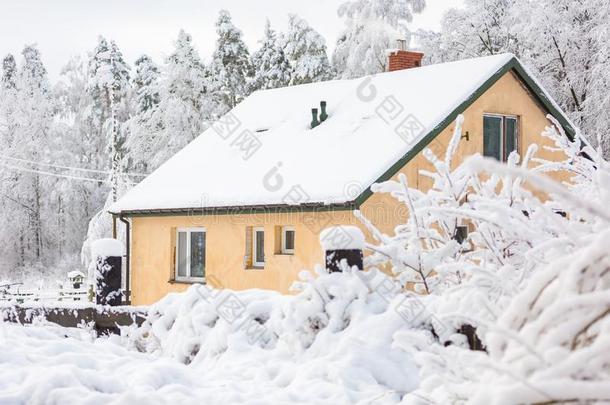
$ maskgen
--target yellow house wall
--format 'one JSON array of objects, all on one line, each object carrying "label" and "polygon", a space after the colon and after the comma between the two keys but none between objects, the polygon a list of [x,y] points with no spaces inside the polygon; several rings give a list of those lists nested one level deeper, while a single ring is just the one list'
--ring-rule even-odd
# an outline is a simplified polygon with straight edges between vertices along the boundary
[{"label": "yellow house wall", "polygon": [[[267,213],[228,215],[140,217],[132,218],[131,279],[133,305],[143,305],[153,303],[168,293],[182,291],[189,285],[173,282],[175,233],[177,227],[204,227],[206,231],[206,277],[214,286],[233,289],[260,288],[277,290],[285,294],[301,270],[313,269],[315,265],[323,263],[323,254],[319,241],[319,230],[331,225],[351,223],[362,227],[349,210],[311,213]],[[470,141],[461,140],[453,165],[463,162],[462,158],[483,151],[483,113],[490,113],[519,116],[520,133],[519,152],[523,153],[531,143],[550,144],[539,135],[548,123],[544,113],[512,73],[507,73],[482,95],[463,113],[465,117],[463,131],[470,133]],[[387,194],[373,194],[359,209],[383,232],[391,234],[395,226],[405,219],[407,214],[405,207]],[[247,226],[265,227],[265,269],[246,269],[244,265]],[[406,174],[410,186],[425,190],[431,187],[431,180],[417,173],[423,169],[434,171],[421,152],[400,170]],[[290,226],[295,227],[295,255],[276,255],[276,226]],[[454,130],[453,123],[435,138],[429,146],[438,156],[442,156]],[[540,148],[538,155],[550,159],[557,158],[558,155]]]},{"label": "yellow house wall", "polygon": [[[145,305],[155,302],[170,292],[184,291],[190,284],[171,282],[174,274],[174,252],[176,227],[204,227],[206,231],[206,277],[210,283],[216,287],[235,289],[259,288],[276,290],[286,293],[300,271],[307,269],[312,270],[316,264],[323,264],[323,252],[319,243],[319,232],[327,226],[342,224],[354,220],[350,211],[339,211],[335,212],[305,213],[266,213],[229,215],[142,217],[133,217],[132,222],[131,268],[132,304],[137,305]],[[263,227],[265,232],[265,269],[245,269],[244,258],[246,251],[246,230],[248,226]],[[295,226],[295,255],[276,254],[275,227],[280,226]]]}]

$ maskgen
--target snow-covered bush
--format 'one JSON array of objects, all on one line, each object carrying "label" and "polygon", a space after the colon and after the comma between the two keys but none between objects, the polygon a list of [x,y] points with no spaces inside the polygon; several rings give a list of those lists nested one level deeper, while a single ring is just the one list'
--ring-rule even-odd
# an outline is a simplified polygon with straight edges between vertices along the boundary
[{"label": "snow-covered bush", "polygon": [[[523,158],[513,151],[506,164],[496,164],[477,155],[457,166],[454,159],[462,131],[463,116],[457,119],[453,136],[444,157],[439,158],[430,150],[424,150],[424,157],[434,166],[435,172],[421,171],[432,180],[432,188],[425,192],[409,187],[404,175],[373,187],[375,192],[389,193],[408,208],[408,221],[396,227],[394,235],[385,235],[361,214],[356,213],[370,231],[376,243],[366,246],[373,254],[366,260],[370,266],[380,266],[389,263],[393,272],[403,285],[419,293],[433,294],[439,297],[434,305],[471,318],[495,320],[517,292],[521,291],[534,270],[560,255],[572,251],[578,246],[578,237],[590,232],[593,221],[578,203],[582,199],[577,195],[591,195],[595,188],[591,183],[598,164],[589,159],[596,153],[579,139],[572,141],[554,125],[548,127],[543,135],[554,141],[555,147],[549,148],[558,156],[566,156],[563,161],[546,161],[535,157],[538,145],[531,145]],[[541,173],[556,172],[571,182],[549,188],[550,180]],[[462,322],[473,322],[464,316]],[[536,183],[543,181],[545,188]]]},{"label": "snow-covered bush", "polygon": [[[413,354],[420,369],[421,387],[404,398],[404,403],[453,403],[461,401],[478,404],[601,402],[610,400],[610,390],[607,383],[610,373],[610,250],[607,243],[610,232],[610,215],[606,212],[610,202],[610,172],[608,164],[580,138],[571,140],[555,126],[549,126],[544,133],[567,158],[562,162],[550,162],[535,158],[531,151],[531,161],[538,165],[530,169],[526,166],[504,165],[475,156],[463,166],[475,173],[487,173],[494,177],[516,179],[546,198],[544,202],[532,194],[527,200],[527,221],[537,221],[527,229],[519,229],[526,243],[510,261],[523,278],[514,284],[510,280],[510,273],[488,261],[482,261],[477,271],[492,273],[489,277],[507,281],[513,291],[502,304],[493,307],[493,317],[479,316],[480,312],[463,304],[472,304],[469,294],[459,293],[459,288],[450,289],[432,303],[430,311],[446,322],[475,321],[488,353],[467,351],[458,346],[419,345],[410,330],[395,335],[395,344]],[[551,171],[563,173],[568,182],[560,184],[539,173]],[[475,292],[480,291],[479,286],[471,282],[477,278],[475,271],[462,285]],[[490,239],[495,244],[502,243],[502,239]],[[498,210],[504,218],[506,210]]]},{"label": "snow-covered bush", "polygon": [[295,296],[262,290],[228,291],[194,284],[184,293],[169,295],[150,308],[148,321],[141,327],[125,330],[123,338],[131,347],[144,352],[171,357],[194,367],[202,367],[208,372],[234,379],[236,374],[257,373],[261,384],[271,384],[274,388],[273,397],[284,398],[280,403],[302,396],[304,388],[311,403],[369,403],[376,398],[381,403],[396,403],[407,393],[417,387],[417,374],[411,355],[399,348],[392,348],[393,335],[398,331],[405,331],[411,328],[396,308],[405,305],[403,298],[395,289],[382,288],[393,281],[387,276],[375,271],[365,275],[354,268],[335,273],[318,268],[316,277],[304,271],[295,286],[299,291]]}]

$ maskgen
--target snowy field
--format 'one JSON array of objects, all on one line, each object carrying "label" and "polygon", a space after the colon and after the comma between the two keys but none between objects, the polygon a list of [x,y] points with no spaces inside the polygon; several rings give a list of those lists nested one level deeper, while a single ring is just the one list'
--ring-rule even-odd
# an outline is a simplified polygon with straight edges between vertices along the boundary
[{"label": "snowy field", "polygon": [[[324,305],[309,292],[292,299],[269,292],[222,293],[206,299],[206,288],[194,286],[186,294],[172,294],[151,309],[151,321],[139,329],[125,330],[122,337],[113,336],[94,339],[88,331],[47,325],[27,326],[0,324],[0,404],[119,403],[212,403],[279,404],[283,403],[326,404],[361,403],[394,403],[417,386],[417,370],[409,354],[401,350],[391,348],[392,335],[398,330],[407,328],[405,321],[379,296],[364,308],[362,298],[372,296],[354,289],[335,302],[335,314],[325,320]],[[221,317],[215,308],[227,299],[239,299],[246,309],[236,320]],[[248,326],[249,320],[265,315],[271,316],[266,330],[256,330]],[[316,318],[328,326],[314,338],[306,320]],[[346,311],[362,319],[347,328],[341,315]],[[333,284],[344,277],[326,279],[331,292]],[[347,309],[346,303],[359,303],[356,311]]]},{"label": "snowy field", "polygon": [[86,332],[46,326],[25,327],[16,325],[1,324],[0,329],[0,404],[58,404],[83,403],[96,404],[119,403],[138,403],[159,404],[172,402],[181,403],[202,403],[203,399],[213,398],[218,392],[204,384],[201,372],[172,360],[130,351],[108,339],[92,340]]}]

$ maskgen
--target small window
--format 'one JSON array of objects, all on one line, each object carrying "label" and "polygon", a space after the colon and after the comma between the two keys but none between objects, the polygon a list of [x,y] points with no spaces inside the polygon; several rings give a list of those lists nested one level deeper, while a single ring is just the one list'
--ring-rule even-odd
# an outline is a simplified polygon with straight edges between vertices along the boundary
[{"label": "small window", "polygon": [[518,150],[518,118],[513,116],[491,115],[484,115],[484,156],[497,158],[497,160],[505,162],[512,151]]},{"label": "small window", "polygon": [[281,249],[281,254],[294,254],[295,246],[295,232],[294,227],[290,226],[282,226],[281,244],[282,242]]},{"label": "small window", "polygon": [[264,228],[260,227],[253,228],[252,243],[252,252],[253,256],[252,261],[253,267],[261,268],[264,267],[265,262],[264,241]]},{"label": "small window", "polygon": [[206,237],[206,231],[202,228],[180,228],[177,230],[176,245],[176,280],[181,281],[203,281],[205,276]]}]

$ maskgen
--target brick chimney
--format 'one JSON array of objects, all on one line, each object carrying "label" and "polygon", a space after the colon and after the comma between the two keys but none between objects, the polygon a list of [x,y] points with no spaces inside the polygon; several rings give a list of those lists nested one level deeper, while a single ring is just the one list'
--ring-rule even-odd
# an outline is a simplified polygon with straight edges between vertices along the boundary
[{"label": "brick chimney", "polygon": [[396,50],[391,50],[389,53],[389,57],[388,70],[389,72],[400,70],[413,68],[421,66],[421,62],[424,54],[419,52],[408,51],[404,48],[406,48],[406,40],[398,40],[399,48]]}]

